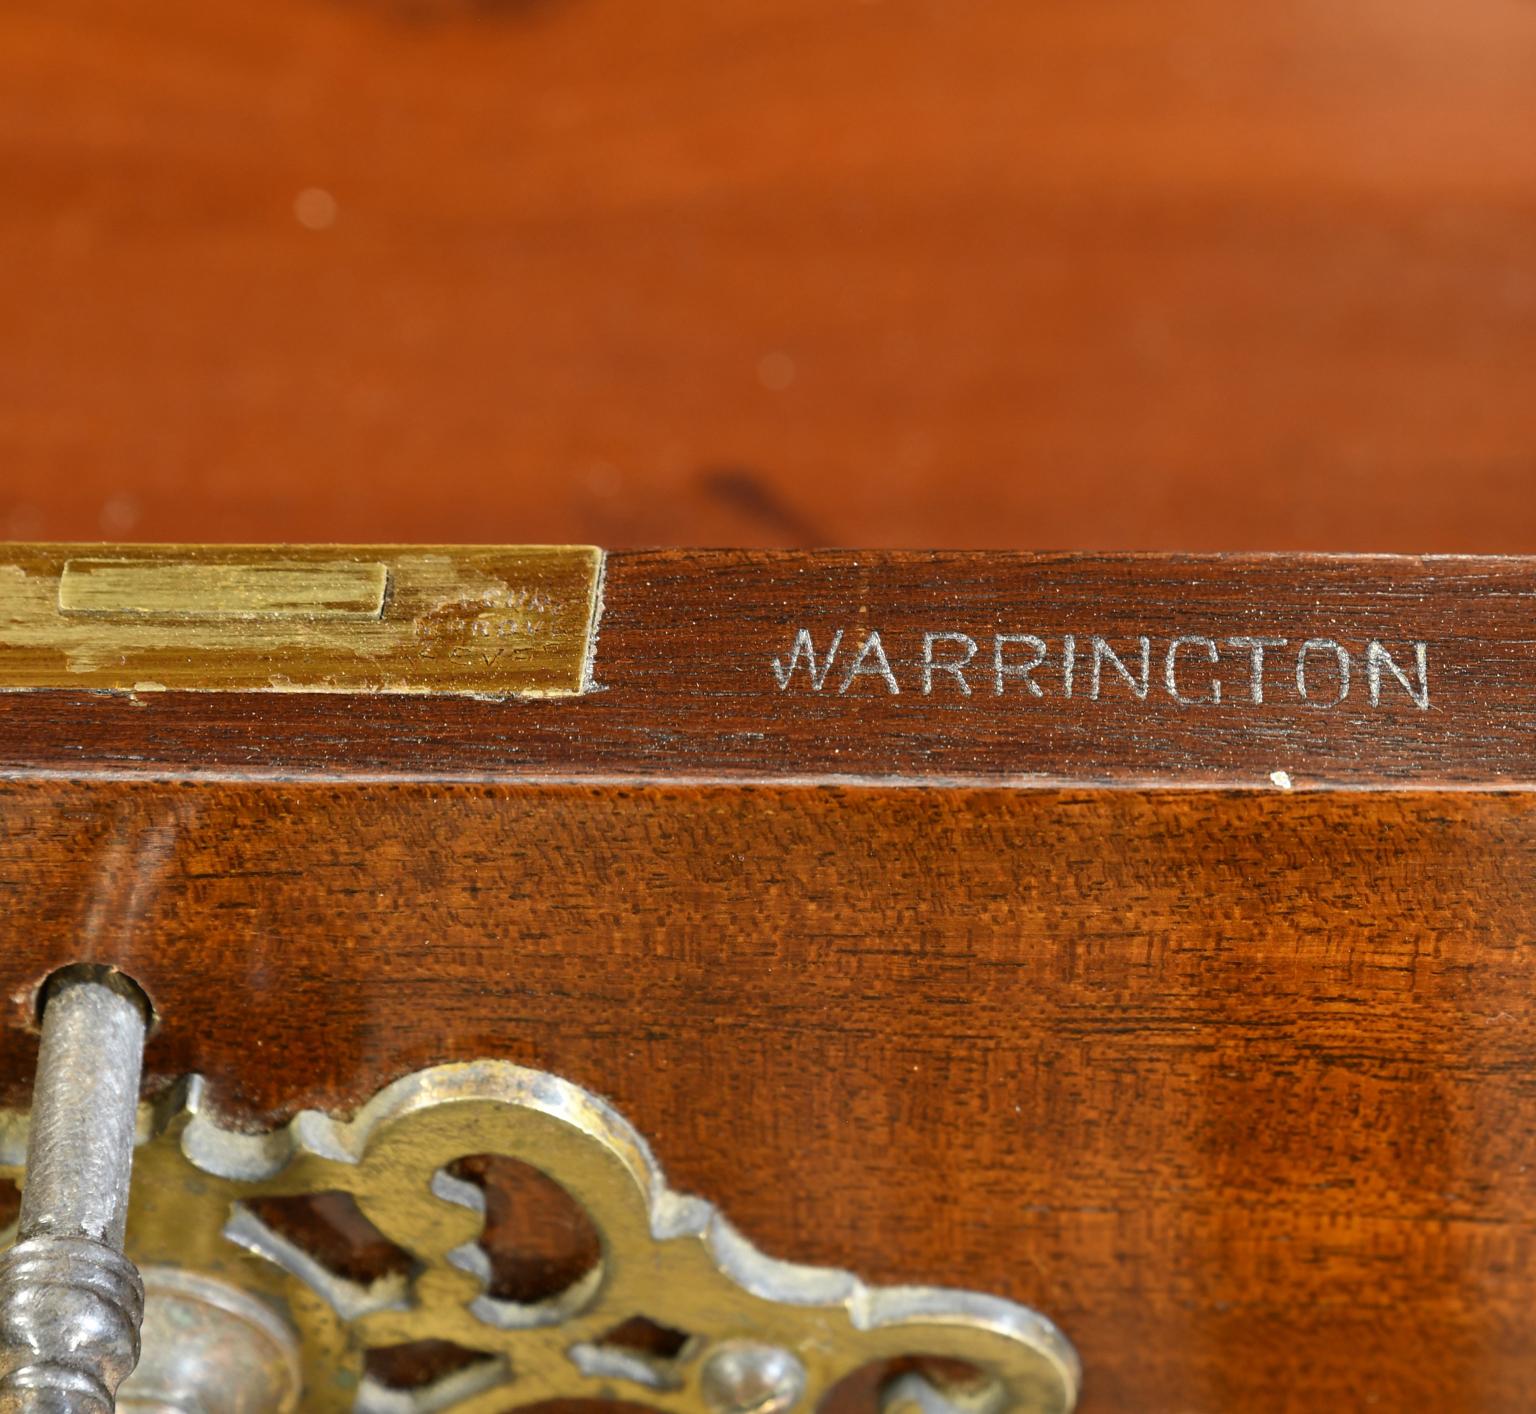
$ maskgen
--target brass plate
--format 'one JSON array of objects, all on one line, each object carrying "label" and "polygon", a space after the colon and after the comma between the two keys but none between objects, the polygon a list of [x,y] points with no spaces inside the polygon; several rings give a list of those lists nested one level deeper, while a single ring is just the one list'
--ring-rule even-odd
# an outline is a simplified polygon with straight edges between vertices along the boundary
[{"label": "brass plate", "polygon": [[187,619],[324,618],[381,619],[391,579],[389,565],[376,561],[338,561],[320,564],[271,558],[248,564],[211,565],[194,560],[91,558],[71,560],[65,565],[58,594],[61,613]]},{"label": "brass plate", "polygon": [[0,546],[0,690],[57,688],[124,691],[251,691],[566,696],[586,690],[596,632],[602,554],[591,547],[287,546],[136,546],[33,544]]}]

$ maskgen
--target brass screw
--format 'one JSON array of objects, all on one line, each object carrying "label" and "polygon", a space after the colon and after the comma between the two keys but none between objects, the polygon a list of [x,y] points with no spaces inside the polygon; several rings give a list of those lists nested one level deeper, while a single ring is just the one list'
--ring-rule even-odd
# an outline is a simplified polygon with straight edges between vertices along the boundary
[{"label": "brass screw", "polygon": [[717,1346],[705,1363],[701,1375],[701,1394],[714,1414],[786,1414],[799,1400],[805,1388],[805,1369],[794,1355],[779,1347],[747,1341],[729,1341]]}]

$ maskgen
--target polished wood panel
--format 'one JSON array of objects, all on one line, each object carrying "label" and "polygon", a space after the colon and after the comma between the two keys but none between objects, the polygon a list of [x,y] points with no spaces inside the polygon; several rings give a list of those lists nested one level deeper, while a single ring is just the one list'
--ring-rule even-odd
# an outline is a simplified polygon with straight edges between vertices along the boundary
[{"label": "polished wood panel", "polygon": [[231,1115],[262,1122],[314,1103],[346,1107],[411,1066],[491,1054],[554,1070],[609,1095],[650,1135],[675,1181],[715,1199],[768,1251],[894,1280],[966,1282],[1040,1305],[1074,1337],[1089,1370],[1082,1414],[1393,1409],[1518,1414],[1536,1391],[1536,1334],[1528,1288],[1536,1219],[1536,955],[1527,943],[1536,925],[1536,809],[1529,794],[1044,792],[998,789],[30,782],[0,789],[1,991],[11,999],[0,1045],[7,1100],[24,1096],[31,987],[54,963],[84,955],[125,965],[148,986],[164,1017],[147,1055],[152,1084],[196,1068]]},{"label": "polished wood panel", "polygon": [[[1533,562],[1520,559],[666,552],[609,556],[591,694],[560,700],[43,691],[0,693],[0,1102],[26,1098],[37,984],[65,961],[111,962],[145,984],[162,1015],[147,1058],[151,1086],[201,1071],[221,1112],[254,1128],[311,1104],[345,1111],[405,1072],[437,1062],[493,1055],[552,1070],[611,1097],[650,1136],[677,1183],[714,1199],[767,1251],[897,1279],[993,1288],[1056,1316],[1086,1357],[1085,1414],[1243,1414],[1384,1408],[1517,1414],[1536,1393],[1536,1332],[1526,1289],[1536,1211],[1536,1048],[1530,632]],[[1037,634],[1053,655],[1036,682],[993,679],[992,634]],[[1306,640],[1329,641],[1354,665],[1351,694],[1331,707],[1333,648],[1305,696],[1295,663]],[[839,627],[847,645],[818,692],[808,664],[786,667],[803,626],[824,658]],[[1096,635],[1122,655],[1093,691],[1089,653]],[[1271,642],[1261,702],[1253,685],[1252,642]],[[1073,695],[1065,693],[1065,635],[1080,651]]]},{"label": "polished wood panel", "polygon": [[1050,4],[1003,0],[687,0],[647,7],[620,0],[60,0],[0,14],[0,534],[18,538],[592,541],[604,544],[879,544],[1181,549],[1536,550],[1536,142],[1536,9],[1518,0],[1236,6],[1224,0]]},{"label": "polished wood panel", "polygon": [[656,552],[608,556],[593,671],[598,691],[557,701],[233,693],[0,693],[0,774],[104,772],[171,776],[290,775],[498,780],[852,780],[1280,788],[1413,785],[1529,788],[1536,780],[1536,745],[1528,725],[1536,678],[1530,649],[1536,561],[1512,558],[1173,557],[916,553]]}]

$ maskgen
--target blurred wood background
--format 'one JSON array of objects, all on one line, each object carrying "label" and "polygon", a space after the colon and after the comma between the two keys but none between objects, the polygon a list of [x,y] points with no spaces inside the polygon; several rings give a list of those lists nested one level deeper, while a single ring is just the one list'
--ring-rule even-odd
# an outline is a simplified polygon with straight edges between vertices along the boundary
[{"label": "blurred wood background", "polygon": [[1270,6],[1215,0],[679,0],[657,7],[620,0],[23,1],[0,13],[0,535],[22,538],[589,540],[611,546],[669,543],[1536,551],[1536,6],[1528,0],[1305,0]]}]

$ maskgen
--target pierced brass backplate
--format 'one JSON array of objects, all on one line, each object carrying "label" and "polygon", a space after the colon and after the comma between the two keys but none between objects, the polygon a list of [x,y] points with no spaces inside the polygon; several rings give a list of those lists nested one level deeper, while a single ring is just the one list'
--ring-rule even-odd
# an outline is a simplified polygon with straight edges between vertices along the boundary
[{"label": "pierced brass backplate", "polygon": [[601,551],[588,547],[32,545],[0,545],[0,690],[60,688],[145,692],[169,690],[398,693],[554,696],[579,694],[587,686],[600,599]]},{"label": "pierced brass backplate", "polygon": [[[846,1272],[787,1264],[758,1253],[710,1203],[670,1191],[644,1140],[604,1101],[556,1076],[488,1060],[427,1070],[390,1085],[348,1123],[306,1111],[276,1133],[252,1136],[223,1129],[200,1110],[201,1085],[194,1079],[161,1105],[142,1110],[126,1251],[142,1267],[175,1268],[242,1287],[290,1322],[301,1341],[305,1412],[493,1414],[553,1398],[616,1399],[674,1414],[778,1414],[813,1409],[845,1378],[879,1365],[896,1372],[879,1387],[883,1407],[985,1414],[1067,1414],[1075,1405],[1080,1367],[1070,1345],[1046,1318],[1012,1302],[971,1292],[918,1287],[872,1288]],[[485,1193],[454,1169],[460,1160],[487,1154],[522,1162],[557,1183],[590,1221],[598,1237],[595,1265],[554,1294],[523,1301],[495,1292],[484,1246]],[[377,1232],[409,1256],[408,1264],[365,1285],[344,1277],[260,1217],[263,1198],[345,1194]],[[401,1351],[458,1355],[445,1372],[399,1387],[368,1355]],[[15,1113],[0,1120],[0,1156],[12,1176],[20,1174],[27,1119]],[[670,1339],[637,1344],[620,1333],[638,1326]]]}]

